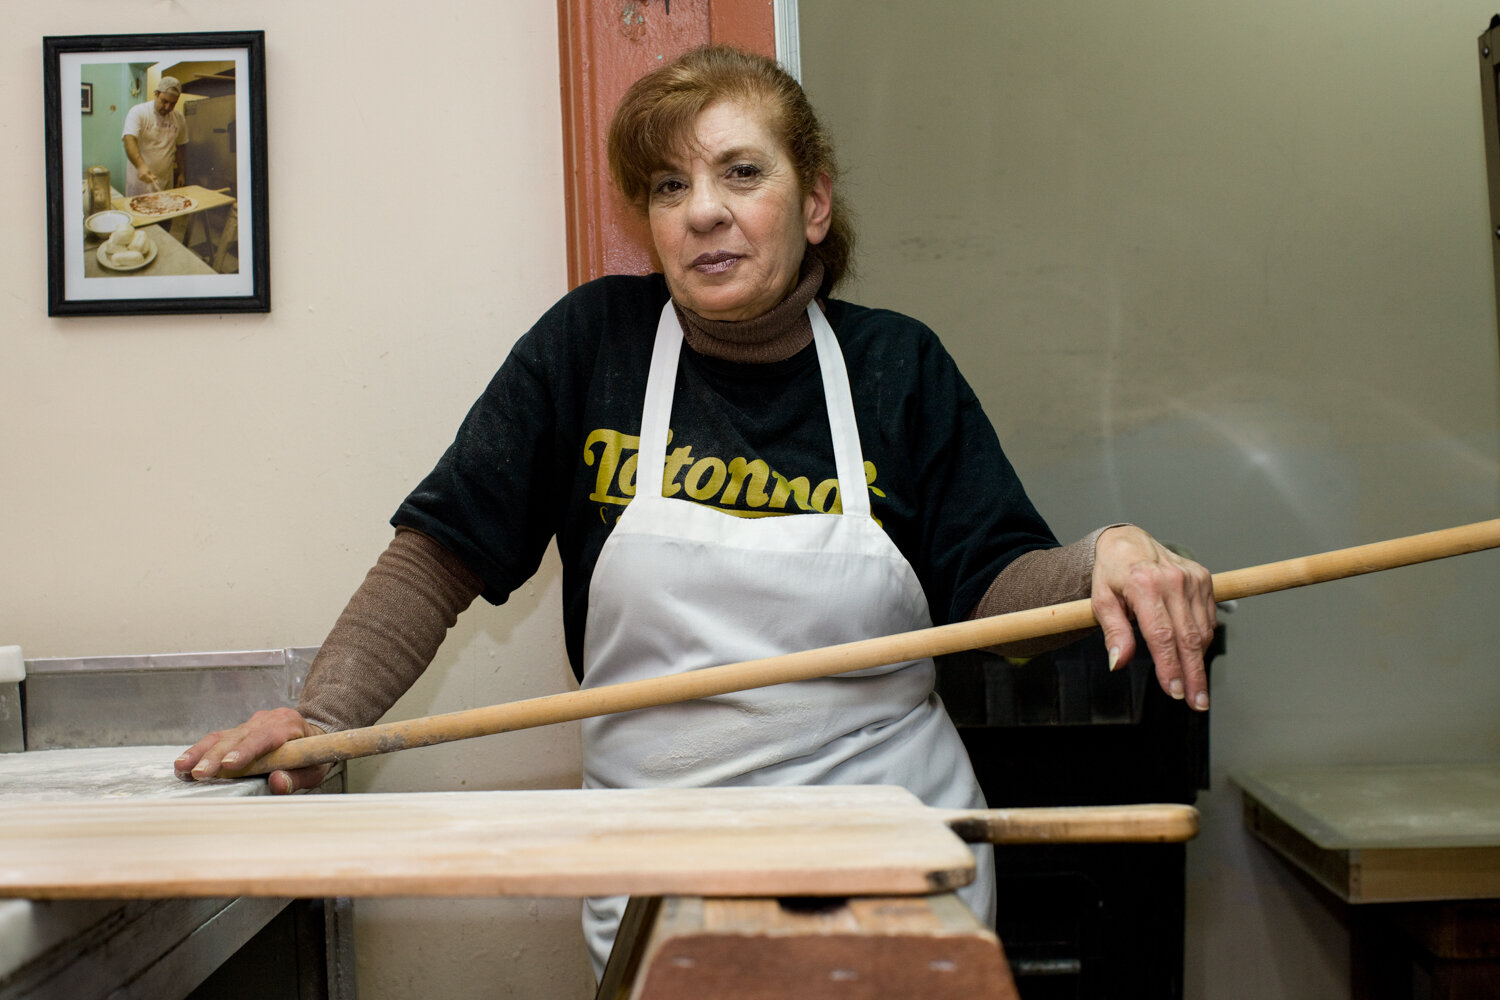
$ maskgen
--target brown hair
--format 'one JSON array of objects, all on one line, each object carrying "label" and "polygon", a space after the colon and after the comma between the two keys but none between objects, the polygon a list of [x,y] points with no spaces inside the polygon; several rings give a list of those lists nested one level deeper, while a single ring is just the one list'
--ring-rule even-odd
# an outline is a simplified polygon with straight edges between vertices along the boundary
[{"label": "brown hair", "polygon": [[818,294],[825,296],[852,271],[854,233],[850,216],[837,195],[838,172],[832,145],[799,84],[772,59],[720,44],[696,48],[636,81],[624,94],[611,122],[607,142],[610,171],[616,186],[638,211],[647,211],[652,173],[665,165],[667,157],[690,141],[698,115],[712,104],[727,101],[757,104],[765,111],[767,127],[789,153],[805,193],[821,174],[828,174],[835,188],[829,232],[821,243],[807,246],[807,253],[822,261],[825,272]]}]

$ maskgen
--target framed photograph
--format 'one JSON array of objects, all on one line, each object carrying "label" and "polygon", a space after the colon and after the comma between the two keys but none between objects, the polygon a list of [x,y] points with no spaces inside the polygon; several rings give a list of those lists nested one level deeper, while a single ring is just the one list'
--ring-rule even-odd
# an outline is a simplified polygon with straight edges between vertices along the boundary
[{"label": "framed photograph", "polygon": [[[45,147],[48,224],[48,312],[52,316],[251,312],[270,310],[264,42],[263,31],[125,35],[53,36],[44,38]],[[82,110],[63,95],[82,93]]]}]

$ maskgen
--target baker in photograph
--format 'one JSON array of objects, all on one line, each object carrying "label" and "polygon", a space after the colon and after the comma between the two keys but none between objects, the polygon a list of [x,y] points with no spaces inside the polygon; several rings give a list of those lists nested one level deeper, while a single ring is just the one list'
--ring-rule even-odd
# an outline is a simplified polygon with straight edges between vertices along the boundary
[{"label": "baker in photograph", "polygon": [[[832,297],[849,272],[854,240],[831,144],[798,83],[769,59],[721,46],[695,50],[634,83],[617,109],[607,141],[616,186],[645,217],[662,273],[598,278],[566,294],[519,340],[459,428],[452,445],[394,513],[395,536],[335,624],[308,676],[298,711],[277,708],[197,742],[175,764],[183,779],[205,779],[247,764],[293,738],[375,723],[423,672],[458,615],[478,596],[498,605],[533,575],[552,539],[561,553],[566,651],[583,687],[589,688],[803,650],[1067,600],[1091,598],[1113,666],[1134,655],[1133,621],[1145,636],[1163,689],[1200,710],[1209,707],[1203,656],[1216,624],[1210,574],[1132,525],[1111,525],[1063,547],[1032,505],[975,395],[933,332],[914,318]],[[958,734],[934,692],[935,665],[928,659],[587,720],[581,726],[586,787],[854,784],[903,785],[932,807],[980,808],[983,799]],[[584,920],[596,968],[602,968],[624,900],[589,900]],[[993,921],[994,887],[991,848],[977,846],[979,878],[960,892],[980,917]],[[271,773],[272,792],[316,786],[325,767]]]},{"label": "baker in photograph", "polygon": [[164,76],[159,81],[152,100],[133,106],[126,115],[122,138],[127,160],[126,196],[141,195],[183,186],[185,182],[183,158],[179,150],[188,140],[185,116],[176,108],[181,96],[180,83],[175,77]]}]

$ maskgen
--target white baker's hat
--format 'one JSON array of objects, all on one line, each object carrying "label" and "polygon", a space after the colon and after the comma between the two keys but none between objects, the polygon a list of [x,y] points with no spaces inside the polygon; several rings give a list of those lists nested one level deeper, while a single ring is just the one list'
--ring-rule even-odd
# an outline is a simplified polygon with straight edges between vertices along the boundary
[{"label": "white baker's hat", "polygon": [[181,86],[179,81],[175,77],[163,76],[156,87],[156,92],[164,94],[175,92],[181,95]]}]

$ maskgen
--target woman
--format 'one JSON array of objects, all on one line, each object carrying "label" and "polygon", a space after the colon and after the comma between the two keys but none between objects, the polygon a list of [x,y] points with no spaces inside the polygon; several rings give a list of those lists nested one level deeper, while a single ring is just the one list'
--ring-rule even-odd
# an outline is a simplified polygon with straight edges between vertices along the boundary
[{"label": "woman", "polygon": [[[1133,653],[1132,616],[1148,638],[1164,689],[1207,708],[1202,655],[1215,623],[1210,580],[1204,568],[1172,555],[1134,526],[1112,526],[1062,549],[1025,495],[976,399],[933,334],[911,318],[830,298],[848,268],[853,235],[835,193],[836,168],[828,143],[799,86],[769,60],[718,46],[695,51],[638,81],[623,99],[608,137],[614,181],[647,218],[662,274],[598,279],[565,296],[514,348],[436,467],[394,515],[397,534],[324,643],[297,712],[282,708],[200,741],[177,762],[181,776],[200,779],[260,756],[291,737],[374,723],[427,665],[455,618],[478,594],[497,604],[531,575],[554,535],[563,563],[567,652],[585,688],[732,662],[1090,595],[1115,663]],[[974,807],[983,802],[958,736],[933,692],[934,666],[927,660],[587,721],[582,729],[587,786],[848,783],[903,784],[933,806]],[[621,901],[590,901],[585,920],[597,965],[607,953]],[[993,882],[988,849],[977,852],[981,875],[964,896],[983,918],[993,913]],[[277,793],[315,784],[321,769],[271,775]]]}]

